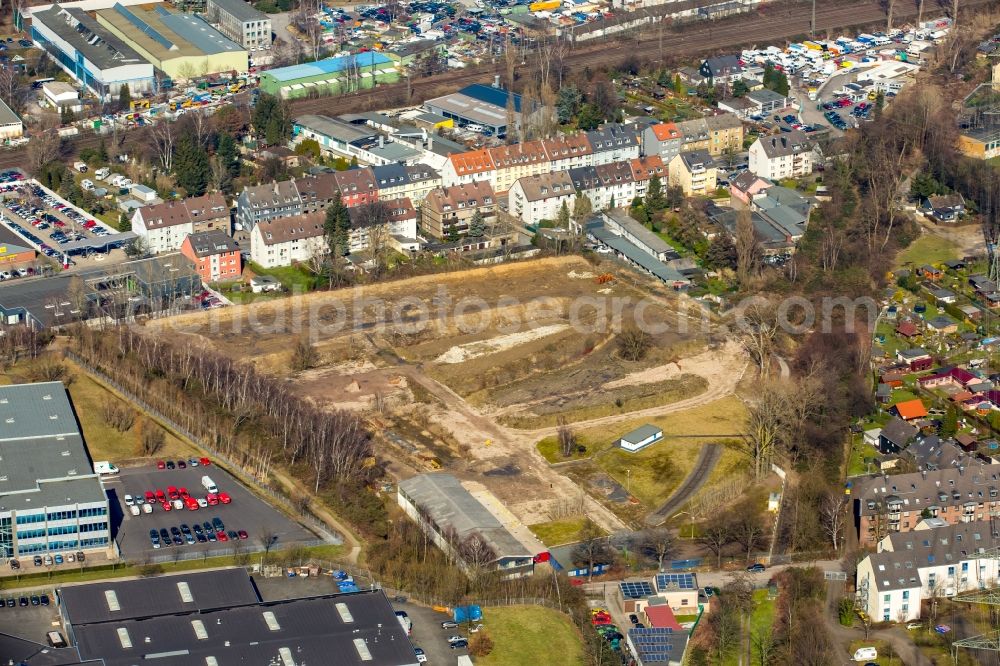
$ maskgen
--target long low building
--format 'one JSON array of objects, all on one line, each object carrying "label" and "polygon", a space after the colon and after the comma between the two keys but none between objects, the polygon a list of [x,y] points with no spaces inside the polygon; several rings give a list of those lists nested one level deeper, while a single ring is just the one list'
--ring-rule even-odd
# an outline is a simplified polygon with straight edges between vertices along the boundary
[{"label": "long low building", "polygon": [[0,457],[3,474],[0,478],[0,558],[29,558],[34,555],[70,551],[107,551],[112,547],[108,500],[100,478],[95,474],[66,389],[61,382],[18,384],[0,388]]},{"label": "long low building", "polygon": [[530,575],[533,571],[534,555],[482,502],[471,494],[454,476],[444,473],[431,473],[416,476],[399,483],[397,501],[403,511],[425,531],[439,548],[455,556],[456,562],[467,572],[477,567],[501,571],[508,579]]},{"label": "long low building", "polygon": [[56,589],[56,597],[69,642],[82,661],[92,659],[104,666],[129,666],[147,662],[165,666],[307,665],[336,663],[341,666],[418,666],[417,656],[383,591],[377,590],[263,602],[245,569],[227,569],[85,584]]},{"label": "long low building", "polygon": [[80,8],[64,8],[56,4],[45,10],[37,10],[32,13],[31,38],[38,47],[46,51],[61,68],[103,101],[107,101],[118,96],[121,87],[127,85],[132,95],[148,93],[155,89],[154,66],[123,39],[102,25]]},{"label": "long low building", "polygon": [[505,136],[508,130],[507,125],[508,116],[507,107],[509,98],[514,108],[515,127],[520,127],[521,107],[521,96],[514,93],[481,84],[472,84],[456,92],[426,101],[423,106],[430,112],[455,121],[461,126],[472,125],[479,125],[496,136]]},{"label": "long low building", "polygon": [[244,72],[248,70],[249,56],[247,49],[232,41],[200,17],[171,11],[162,5],[146,8],[139,6],[126,7],[116,3],[111,9],[98,10],[95,14],[98,23],[118,37],[134,47],[139,54],[167,75],[176,80],[186,80],[222,72]]},{"label": "long low building", "polygon": [[392,83],[398,80],[399,72],[392,60],[379,52],[369,51],[264,71],[260,76],[260,90],[285,99],[305,97],[313,93],[322,95],[337,94],[359,89],[370,88],[382,83]]}]

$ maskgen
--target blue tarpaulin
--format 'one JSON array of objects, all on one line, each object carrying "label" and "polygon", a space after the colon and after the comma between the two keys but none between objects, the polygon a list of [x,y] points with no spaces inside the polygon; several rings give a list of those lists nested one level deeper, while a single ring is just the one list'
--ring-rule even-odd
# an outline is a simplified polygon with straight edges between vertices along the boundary
[{"label": "blue tarpaulin", "polygon": [[460,606],[455,608],[453,617],[454,621],[460,623],[472,621],[477,621],[482,619],[482,614],[481,607],[477,605],[470,605],[466,606]]}]

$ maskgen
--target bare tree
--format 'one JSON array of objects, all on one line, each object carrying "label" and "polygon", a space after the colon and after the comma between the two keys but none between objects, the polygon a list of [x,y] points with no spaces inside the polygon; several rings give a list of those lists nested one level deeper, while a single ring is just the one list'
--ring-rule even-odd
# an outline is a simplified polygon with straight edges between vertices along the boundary
[{"label": "bare tree", "polygon": [[676,551],[676,545],[672,531],[666,528],[651,528],[638,533],[634,541],[634,548],[646,556],[657,561],[658,570],[663,570],[665,560],[673,556]]},{"label": "bare tree", "polygon": [[614,555],[607,539],[600,527],[589,518],[586,518],[578,534],[579,543],[572,549],[571,558],[576,565],[586,565],[588,569],[588,581],[593,575],[595,566],[601,564],[609,564],[613,559]]},{"label": "bare tree", "polygon": [[739,511],[732,521],[733,538],[742,546],[746,553],[748,562],[750,560],[753,552],[763,544],[766,530],[759,514],[752,503],[745,501],[739,507]]},{"label": "bare tree", "polygon": [[570,457],[574,451],[577,445],[577,439],[571,427],[567,424],[565,416],[559,415],[558,420],[557,437],[560,451],[563,457]]},{"label": "bare tree", "polygon": [[844,528],[846,501],[844,495],[836,491],[831,490],[823,500],[820,509],[821,519],[824,530],[830,539],[835,552],[839,550],[841,534]]},{"label": "bare tree", "polygon": [[161,121],[154,124],[149,128],[150,146],[159,161],[161,167],[168,172],[172,171],[172,167],[174,154],[175,136],[175,128],[172,122]]},{"label": "bare tree", "polygon": [[760,628],[753,632],[751,639],[758,666],[769,666],[772,662],[777,644],[777,641],[774,635],[773,626],[769,625]]},{"label": "bare tree", "polygon": [[617,342],[620,355],[625,359],[629,361],[637,361],[643,359],[652,344],[652,339],[646,332],[639,328],[634,327],[622,331],[617,337]]},{"label": "bare tree", "polygon": [[265,528],[257,535],[257,540],[260,546],[264,549],[265,553],[264,557],[266,559],[271,549],[276,543],[278,540],[278,535],[273,529]]},{"label": "bare tree", "polygon": [[60,157],[62,140],[54,130],[48,130],[35,136],[28,145],[27,154],[27,168],[34,175],[38,175],[42,167]]},{"label": "bare tree", "polygon": [[721,567],[721,559],[723,550],[731,543],[733,543],[733,532],[731,526],[728,522],[721,520],[715,520],[703,526],[697,539],[698,543],[710,551],[717,559],[717,567]]},{"label": "bare tree", "polygon": [[470,534],[458,544],[458,552],[470,571],[474,578],[497,559],[497,553],[481,534],[475,532]]},{"label": "bare tree", "polygon": [[759,368],[761,377],[765,378],[769,375],[771,358],[779,330],[777,309],[773,303],[763,298],[755,298],[739,313],[738,332],[741,343]]}]

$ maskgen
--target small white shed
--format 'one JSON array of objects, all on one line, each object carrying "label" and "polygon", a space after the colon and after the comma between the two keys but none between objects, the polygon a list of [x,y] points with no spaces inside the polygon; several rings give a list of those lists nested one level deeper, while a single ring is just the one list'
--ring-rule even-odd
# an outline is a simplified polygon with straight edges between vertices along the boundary
[{"label": "small white shed", "polygon": [[663,433],[662,429],[650,424],[646,424],[622,436],[619,443],[622,449],[632,452],[637,451],[663,438]]}]

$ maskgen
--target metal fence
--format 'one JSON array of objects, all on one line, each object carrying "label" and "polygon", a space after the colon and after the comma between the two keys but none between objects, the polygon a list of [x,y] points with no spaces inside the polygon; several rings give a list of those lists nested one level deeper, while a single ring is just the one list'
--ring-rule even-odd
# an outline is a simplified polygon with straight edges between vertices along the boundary
[{"label": "metal fence", "polygon": [[[240,555],[254,556],[264,553],[267,549],[257,541],[232,541],[228,547],[219,547],[212,549],[192,551],[180,546],[173,546],[167,549],[162,549],[158,552],[145,557],[143,563],[160,564],[183,561],[200,560],[219,557],[234,557]],[[328,542],[321,539],[294,542],[296,546],[308,547],[324,545]]]},{"label": "metal fence", "polygon": [[130,400],[158,421],[211,455],[215,459],[222,462],[226,470],[246,486],[251,487],[260,494],[268,497],[271,502],[280,506],[311,530],[322,538],[321,544],[343,545],[343,537],[329,528],[329,526],[310,514],[302,514],[284,493],[246,473],[242,467],[173,420],[166,416],[110,377],[70,350],[64,350],[65,355],[99,380]]}]

